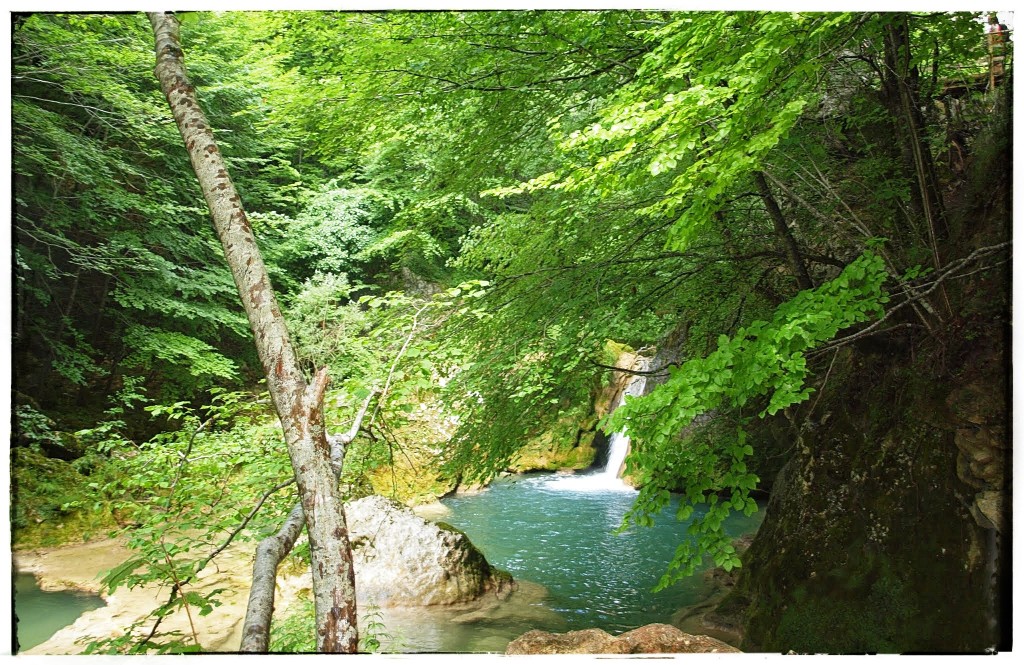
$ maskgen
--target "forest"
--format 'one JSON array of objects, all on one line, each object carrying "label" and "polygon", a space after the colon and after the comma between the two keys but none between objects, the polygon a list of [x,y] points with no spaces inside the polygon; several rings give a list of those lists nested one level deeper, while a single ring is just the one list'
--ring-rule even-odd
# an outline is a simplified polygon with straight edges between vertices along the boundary
[{"label": "forest", "polygon": [[[158,13],[27,13],[11,15],[12,223],[10,527],[16,573],[35,573],[43,590],[91,591],[108,604],[145,588],[158,601],[100,632],[66,628],[64,653],[127,654],[227,651],[605,653],[699,650],[786,653],[990,653],[1010,647],[1010,339],[1013,65],[1009,15],[967,12],[630,11],[249,11]],[[594,528],[628,549],[580,544],[565,583],[574,586],[590,553],[604,571],[647,560],[653,578],[631,577],[606,600],[610,607],[642,590],[667,608],[624,617],[584,597],[577,611],[562,606],[560,586],[529,573],[536,550],[525,541],[514,557],[460,520],[490,500],[497,516],[523,511],[523,526],[481,520],[513,540],[556,515],[554,504],[534,504],[561,481],[590,478],[607,465],[615,492],[567,492],[561,534],[588,510],[614,512],[613,523]],[[419,623],[400,623],[396,583],[359,570],[387,547],[362,531],[361,519],[411,520],[409,508],[446,543],[458,541],[458,567],[476,562],[473,599],[445,597],[440,631],[492,631],[464,642],[417,642]],[[86,552],[109,557],[98,571],[65,582],[45,561],[85,562]],[[665,624],[687,636],[668,645],[626,637],[626,631]],[[557,636],[592,627],[624,635],[587,647]],[[534,629],[554,630],[552,642],[515,652]],[[29,605],[19,588],[12,598],[20,625]],[[230,626],[223,641],[206,636],[218,620]],[[555,618],[515,613],[541,605]],[[27,648],[17,625],[12,651]],[[624,462],[608,462],[622,440]]]}]

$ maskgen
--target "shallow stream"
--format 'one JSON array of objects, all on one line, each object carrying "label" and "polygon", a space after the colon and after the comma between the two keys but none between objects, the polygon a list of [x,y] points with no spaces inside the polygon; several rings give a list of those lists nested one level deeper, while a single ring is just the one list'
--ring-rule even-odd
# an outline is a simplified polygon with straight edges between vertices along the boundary
[{"label": "shallow stream", "polygon": [[[363,633],[372,622],[385,651],[409,653],[503,652],[510,641],[532,629],[559,632],[597,627],[616,635],[651,622],[670,623],[677,612],[701,603],[714,591],[700,573],[664,591],[652,592],[685,535],[688,523],[675,521],[676,499],[651,527],[616,532],[637,494],[610,473],[598,472],[584,475],[540,474],[502,478],[478,494],[453,496],[442,501],[450,512],[440,519],[464,531],[492,565],[510,572],[519,586],[507,600],[489,599],[471,608],[427,608],[378,610],[371,607],[359,607]],[[42,592],[31,575],[16,576],[15,610],[21,621],[17,629],[22,651],[41,643],[84,613],[105,604],[97,595]],[[725,523],[726,532],[736,537],[755,531],[762,520],[760,512],[749,518],[736,514]]]}]

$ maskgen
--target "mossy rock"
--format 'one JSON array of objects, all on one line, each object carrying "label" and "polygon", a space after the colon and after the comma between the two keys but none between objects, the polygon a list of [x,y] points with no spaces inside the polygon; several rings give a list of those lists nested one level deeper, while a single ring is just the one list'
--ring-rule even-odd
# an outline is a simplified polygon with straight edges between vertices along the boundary
[{"label": "mossy rock", "polygon": [[509,470],[518,473],[541,470],[582,469],[592,466],[596,453],[594,442],[596,421],[588,406],[581,406],[572,410],[557,421],[549,428],[535,436],[519,450],[515,459],[509,466]]},{"label": "mossy rock", "polygon": [[359,484],[360,493],[351,495],[352,500],[375,494],[386,496],[406,505],[416,505],[433,502],[455,489],[455,482],[440,475],[432,463],[426,462],[419,464],[397,463],[383,466],[364,473],[366,482]]},{"label": "mossy rock", "polygon": [[18,447],[12,450],[12,490],[11,523],[15,546],[51,546],[80,541],[115,525],[113,517],[108,513],[93,509],[99,498],[97,492],[89,486],[91,479],[79,473],[74,464],[60,459],[51,458],[34,449]]},{"label": "mossy rock", "polygon": [[744,612],[744,651],[856,653],[981,652],[997,643],[993,611],[997,589],[991,581],[998,570],[994,531],[979,527],[964,501],[974,494],[956,475],[955,423],[922,411],[940,402],[954,386],[928,379],[926,370],[911,363],[895,367],[892,358],[849,357],[855,371],[818,404],[818,426],[794,434],[794,456],[778,475],[765,519],[750,550],[743,556],[743,568],[724,609]]}]

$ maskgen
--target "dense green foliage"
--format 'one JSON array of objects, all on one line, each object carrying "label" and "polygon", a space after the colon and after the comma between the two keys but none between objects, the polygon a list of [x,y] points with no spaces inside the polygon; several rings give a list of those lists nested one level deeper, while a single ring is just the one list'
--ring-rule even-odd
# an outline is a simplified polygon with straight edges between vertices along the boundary
[{"label": "dense green foliage", "polygon": [[[944,211],[950,193],[965,185],[964,156],[992,114],[982,27],[974,15],[635,11],[575,12],[202,12],[182,15],[187,66],[248,211],[305,369],[329,366],[328,428],[343,431],[370,390],[381,390],[363,432],[349,450],[343,482],[352,494],[383,488],[416,501],[507,470],[526,441],[588,413],[596,392],[612,379],[609,339],[651,355],[676,340],[677,362],[651,370],[663,380],[647,395],[630,400],[603,424],[607,432],[627,428],[634,444],[627,469],[642,490],[628,521],[642,525],[678,491],[684,517],[704,502],[710,511],[693,525],[662,583],[669,584],[711,560],[729,570],[741,562],[719,527],[731,510],[753,510],[752,428],[808,399],[829,367],[821,348],[865,342],[905,344],[956,327],[961,315],[943,284],[977,267],[970,253],[983,244]],[[19,541],[40,542],[52,522],[76,519],[81,533],[105,524],[129,538],[140,555],[106,579],[113,586],[192,575],[242,521],[247,539],[271,532],[294,501],[292,489],[273,491],[251,522],[245,517],[265,493],[292,477],[278,431],[267,419],[252,341],[206,210],[153,72],[152,35],[141,15],[38,14],[15,17],[12,40],[15,438],[13,522]],[[743,425],[723,441],[686,438],[696,418],[719,414]],[[207,612],[217,598],[171,596]],[[124,638],[111,651],[155,648]],[[278,645],[306,644],[287,628]],[[395,478],[398,466],[418,479]]]}]

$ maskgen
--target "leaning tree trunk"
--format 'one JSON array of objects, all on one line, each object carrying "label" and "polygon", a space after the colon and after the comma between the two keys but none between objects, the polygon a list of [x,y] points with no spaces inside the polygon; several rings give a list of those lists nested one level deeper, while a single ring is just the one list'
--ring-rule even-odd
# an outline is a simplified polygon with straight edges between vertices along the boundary
[{"label": "leaning tree trunk", "polygon": [[782,247],[791,271],[796,279],[800,290],[806,290],[814,288],[814,284],[808,272],[795,239],[768,184],[763,171],[755,171],[753,175],[755,183],[759,193],[773,223],[777,241]]},{"label": "leaning tree trunk", "polygon": [[354,653],[357,649],[356,598],[351,551],[340,492],[331,467],[330,450],[323,423],[322,401],[329,379],[324,367],[308,385],[300,369],[262,259],[243,208],[222,159],[211,130],[185,72],[177,19],[167,13],[148,13],[155,34],[157,65],[155,71],[180,131],[205,198],[250,323],[273,403],[280,419],[299,490],[311,551],[318,650],[326,652]]},{"label": "leaning tree trunk", "polygon": [[911,31],[908,14],[895,14],[886,27],[884,38],[884,54],[885,76],[882,82],[885,100],[895,121],[897,131],[903,135],[905,159],[913,176],[914,185],[911,189],[912,201],[925,220],[929,246],[932,252],[934,268],[938,271],[944,266],[939,251],[939,244],[949,236],[943,199],[935,170],[933,157],[926,140],[926,120],[921,110],[922,106],[917,65],[913,61],[910,40]]}]

